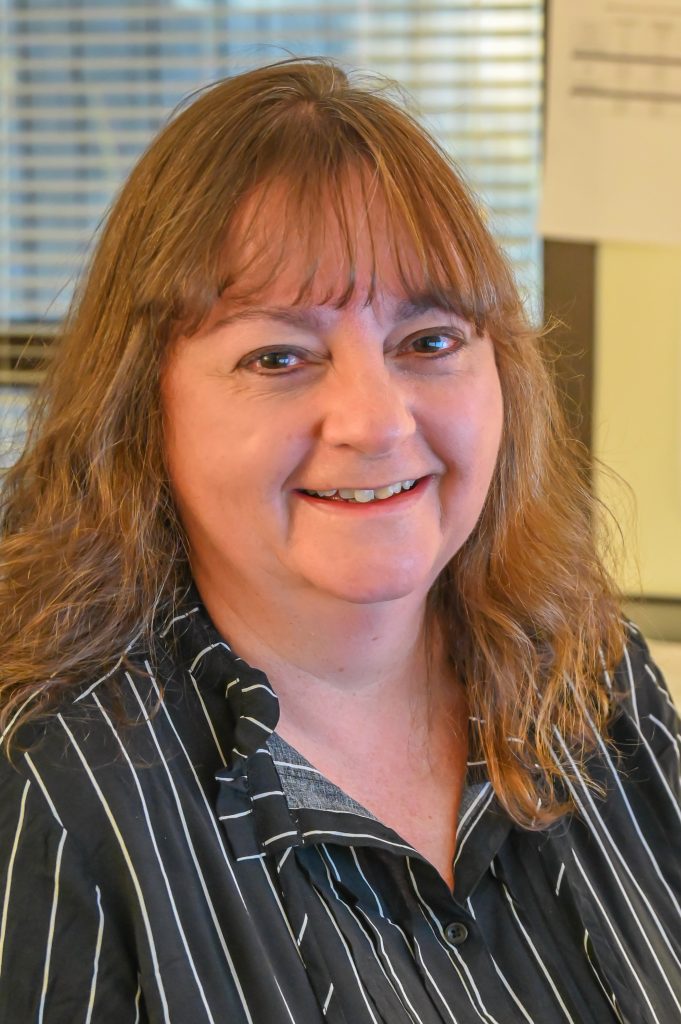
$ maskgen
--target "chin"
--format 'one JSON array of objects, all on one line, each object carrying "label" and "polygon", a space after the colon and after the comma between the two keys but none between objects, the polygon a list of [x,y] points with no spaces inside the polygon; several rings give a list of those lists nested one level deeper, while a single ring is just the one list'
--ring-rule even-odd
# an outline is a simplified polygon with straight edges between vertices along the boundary
[{"label": "chin", "polygon": [[434,572],[422,573],[406,570],[388,573],[368,570],[345,578],[337,573],[331,578],[311,580],[312,584],[319,590],[339,600],[358,605],[376,604],[390,602],[419,595],[425,599],[434,578]]}]

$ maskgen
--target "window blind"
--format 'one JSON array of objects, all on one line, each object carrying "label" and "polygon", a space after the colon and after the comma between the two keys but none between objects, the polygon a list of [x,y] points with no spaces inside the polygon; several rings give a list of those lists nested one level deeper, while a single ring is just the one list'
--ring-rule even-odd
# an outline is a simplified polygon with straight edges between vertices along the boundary
[{"label": "window blind", "polygon": [[458,2],[454,0],[296,0],[227,0],[211,3],[198,0],[50,3],[37,0],[0,0],[0,385],[34,382],[51,347],[46,342],[67,309],[76,275],[87,257],[88,245],[115,192],[148,142],[183,96],[217,78],[289,56],[329,55],[352,67],[380,72],[399,81],[411,94],[426,123],[450,151],[491,212],[492,226],[531,296],[538,292],[539,252],[534,231],[538,184],[543,61],[543,4],[539,0]]}]

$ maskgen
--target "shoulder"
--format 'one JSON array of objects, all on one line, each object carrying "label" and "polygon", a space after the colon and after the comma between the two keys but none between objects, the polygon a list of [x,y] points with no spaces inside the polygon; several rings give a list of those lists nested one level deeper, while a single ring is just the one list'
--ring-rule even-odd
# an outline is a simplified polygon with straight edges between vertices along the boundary
[{"label": "shoulder", "polygon": [[67,832],[87,850],[94,851],[101,839],[141,820],[150,807],[161,807],[175,791],[191,804],[195,793],[201,796],[216,786],[214,775],[224,765],[223,749],[229,749],[231,724],[220,690],[205,681],[203,687],[180,659],[164,656],[154,663],[142,650],[61,701],[47,717],[30,722],[19,731],[9,756],[0,750],[0,794],[5,813],[0,842],[6,842],[21,813],[43,821],[44,827]]},{"label": "shoulder", "polygon": [[606,680],[611,687],[617,711],[615,721],[622,719],[631,724],[642,742],[649,743],[655,751],[661,751],[670,746],[678,746],[681,721],[663,674],[654,661],[644,637],[633,623],[626,622],[627,643],[620,661],[611,680]]},{"label": "shoulder", "polygon": [[613,695],[614,713],[610,724],[608,740],[616,755],[619,779],[629,792],[636,787],[651,807],[667,806],[672,812],[672,819],[676,828],[681,817],[681,720],[662,673],[654,661],[644,637],[633,623],[627,623],[627,645],[612,678],[606,679]]}]

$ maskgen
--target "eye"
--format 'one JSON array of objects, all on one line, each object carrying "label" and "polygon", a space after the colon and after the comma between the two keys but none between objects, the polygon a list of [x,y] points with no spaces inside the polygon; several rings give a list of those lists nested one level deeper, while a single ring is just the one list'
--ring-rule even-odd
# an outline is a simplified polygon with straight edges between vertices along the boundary
[{"label": "eye", "polygon": [[298,367],[303,361],[302,355],[291,349],[271,349],[254,353],[244,360],[242,365],[262,374],[276,374],[292,370]]},{"label": "eye", "polygon": [[448,331],[438,330],[418,335],[406,340],[405,344],[412,351],[419,355],[436,356],[449,355],[459,350],[465,343],[465,338]]}]

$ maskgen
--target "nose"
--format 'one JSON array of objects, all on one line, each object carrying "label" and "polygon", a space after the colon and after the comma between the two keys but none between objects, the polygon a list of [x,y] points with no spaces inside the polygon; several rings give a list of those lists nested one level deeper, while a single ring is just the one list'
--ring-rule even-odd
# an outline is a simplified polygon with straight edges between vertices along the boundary
[{"label": "nose", "polygon": [[416,431],[416,424],[407,382],[400,378],[400,373],[386,362],[382,353],[374,353],[374,357],[354,362],[344,368],[337,367],[327,380],[323,398],[322,438],[332,447],[348,446],[369,456],[377,457],[391,452]]}]

